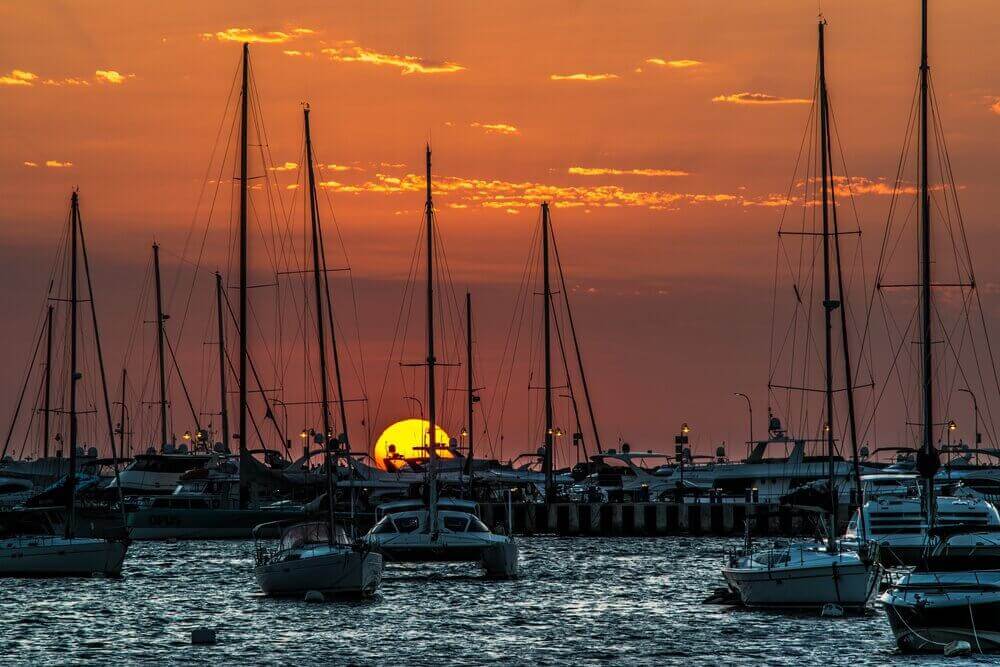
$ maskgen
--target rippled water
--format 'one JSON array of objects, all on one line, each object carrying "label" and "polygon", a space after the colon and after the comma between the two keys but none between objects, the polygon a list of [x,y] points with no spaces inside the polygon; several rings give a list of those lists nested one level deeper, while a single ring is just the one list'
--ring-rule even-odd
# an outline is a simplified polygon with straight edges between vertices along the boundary
[{"label": "rippled water", "polygon": [[[721,551],[736,542],[724,539],[647,538],[617,539],[536,537],[521,539],[522,578],[508,582],[487,581],[467,565],[389,566],[380,595],[370,601],[309,604],[296,600],[272,600],[258,595],[252,572],[252,543],[232,542],[137,543],[131,546],[122,579],[6,580],[0,590],[0,662],[7,664],[154,663],[222,664],[231,663],[383,663],[406,664],[559,663],[795,665],[806,664],[931,664],[943,658],[898,656],[885,616],[880,610],[863,617],[824,620],[813,614],[786,615],[732,610],[700,604],[710,589],[720,584]],[[215,646],[190,646],[190,630],[201,625],[217,629],[219,641]]]}]

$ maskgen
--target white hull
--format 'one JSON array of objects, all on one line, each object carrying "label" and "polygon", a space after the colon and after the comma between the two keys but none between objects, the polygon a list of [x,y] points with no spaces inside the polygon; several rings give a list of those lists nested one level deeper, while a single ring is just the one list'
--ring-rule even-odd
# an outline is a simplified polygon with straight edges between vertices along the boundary
[{"label": "white hull", "polygon": [[382,556],[378,553],[357,551],[347,547],[336,546],[331,549],[326,546],[305,551],[299,558],[283,561],[279,554],[278,561],[255,567],[255,575],[258,583],[265,594],[273,596],[301,595],[309,591],[318,591],[328,595],[351,596],[366,596],[374,594],[381,582],[383,566]]},{"label": "white hull", "polygon": [[127,543],[88,538],[65,538],[50,536],[27,536],[3,540],[0,544],[0,576],[87,576],[96,573],[112,576],[120,575],[127,548]]},{"label": "white hull", "polygon": [[853,608],[865,608],[877,590],[879,570],[877,566],[864,563],[853,554],[841,554],[835,557],[811,558],[804,562],[797,562],[793,559],[789,564],[772,567],[748,567],[743,564],[723,568],[723,574],[731,589],[738,594],[743,605],[750,607],[796,608],[815,608],[830,604]]}]

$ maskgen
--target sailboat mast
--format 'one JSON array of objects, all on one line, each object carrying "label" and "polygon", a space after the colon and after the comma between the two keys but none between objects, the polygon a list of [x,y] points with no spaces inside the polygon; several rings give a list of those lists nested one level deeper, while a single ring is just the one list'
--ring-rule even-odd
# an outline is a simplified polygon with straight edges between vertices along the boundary
[{"label": "sailboat mast", "polygon": [[553,423],[551,343],[550,287],[549,258],[549,207],[547,202],[542,202],[542,251],[543,295],[544,367],[545,452],[543,467],[545,478],[545,489],[546,501],[550,502],[554,495],[554,482],[553,469],[554,459],[553,446],[554,442]]},{"label": "sailboat mast", "polygon": [[238,422],[239,434],[239,456],[240,460],[239,501],[241,509],[246,509],[249,503],[250,490],[248,477],[249,467],[247,444],[247,420],[248,400],[247,396],[248,378],[247,368],[248,348],[248,281],[247,277],[248,261],[248,150],[249,44],[244,42],[242,54],[241,115],[240,124],[240,174],[239,178],[240,196],[239,221],[239,414]]},{"label": "sailboat mast", "polygon": [[77,381],[81,378],[78,369],[78,227],[79,214],[78,193],[74,191],[71,197],[71,255],[70,278],[70,380],[69,403],[69,469],[66,487],[67,491],[65,533],[67,539],[73,538],[75,530],[75,494],[78,432],[77,413]]},{"label": "sailboat mast", "polygon": [[153,255],[157,316],[156,320],[157,330],[157,339],[159,382],[160,440],[160,447],[163,448],[167,444],[168,432],[167,396],[165,366],[164,336],[165,338],[164,324],[165,316],[163,310],[161,280],[159,257],[159,245],[154,243],[152,247]]},{"label": "sailboat mast", "polygon": [[825,67],[825,20],[820,19],[818,26],[819,54],[821,173],[823,243],[824,319],[826,425],[825,430],[828,452],[828,480],[831,504],[831,529],[829,547],[831,551],[836,549],[837,506],[839,499],[835,483],[834,466],[835,451],[833,383],[832,324],[832,311],[840,305],[838,301],[832,299],[831,288],[829,200],[830,169],[828,149],[828,104]]},{"label": "sailboat mast", "polygon": [[230,432],[228,408],[227,373],[227,359],[225,337],[225,321],[223,307],[223,280],[220,272],[216,272],[216,294],[219,364],[220,415],[222,431],[222,441],[227,451],[230,443]]},{"label": "sailboat mast", "polygon": [[309,189],[308,194],[308,203],[310,211],[314,286],[315,290],[316,328],[319,362],[319,377],[321,389],[321,407],[323,434],[324,458],[327,486],[327,504],[329,525],[328,542],[333,546],[335,530],[335,488],[333,468],[337,460],[330,458],[330,441],[333,436],[330,421],[329,399],[324,322],[322,277],[320,254],[319,224],[315,185],[315,178],[309,118],[310,107],[304,106],[304,126],[306,149],[306,165]]},{"label": "sailboat mast", "polygon": [[127,430],[131,430],[131,425],[126,426],[127,418],[126,395],[127,369],[123,367],[121,378],[121,393],[120,395],[121,409],[119,449],[120,455],[123,459],[126,458],[126,434]]},{"label": "sailboat mast", "polygon": [[427,225],[426,247],[427,281],[426,291],[427,327],[426,341],[427,349],[428,433],[429,458],[428,475],[431,527],[431,533],[437,531],[437,463],[436,440],[437,417],[436,394],[436,363],[434,341],[434,241],[433,237],[434,217],[431,177],[431,151],[428,144],[426,148],[426,207],[425,214]]},{"label": "sailboat mast", "polygon": [[[928,87],[929,81],[927,0],[921,0],[921,36],[919,148],[920,160],[919,192],[920,200],[920,299],[922,375],[922,402],[923,439],[922,448],[927,459],[933,457],[934,444],[933,373],[931,302],[931,283],[932,277],[928,145]],[[934,522],[933,477],[932,473],[924,477],[925,489],[925,513],[929,528]]]},{"label": "sailboat mast", "polygon": [[50,429],[51,391],[51,369],[53,333],[53,315],[54,307],[50,304],[47,309],[46,326],[46,354],[44,388],[43,431],[43,439],[42,456],[47,459],[49,455]]},{"label": "sailboat mast", "polygon": [[469,476],[469,487],[470,497],[472,497],[474,451],[474,410],[475,396],[473,358],[472,317],[472,306],[471,293],[467,291],[465,300],[466,312],[466,349],[467,371],[466,375],[467,393],[467,459],[466,472]]}]

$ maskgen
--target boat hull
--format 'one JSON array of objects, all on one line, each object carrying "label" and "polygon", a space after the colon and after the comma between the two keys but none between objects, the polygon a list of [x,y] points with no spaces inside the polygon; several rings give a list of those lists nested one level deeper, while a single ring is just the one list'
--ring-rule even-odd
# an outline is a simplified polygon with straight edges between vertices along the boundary
[{"label": "boat hull", "polygon": [[260,565],[255,568],[256,579],[262,591],[269,596],[291,596],[302,595],[309,591],[318,591],[327,595],[364,597],[374,594],[381,582],[383,567],[382,555],[372,552],[343,549],[335,552]]},{"label": "boat hull", "polygon": [[970,600],[958,600],[953,605],[929,607],[921,607],[917,605],[900,605],[888,603],[884,606],[899,648],[903,652],[927,652],[940,653],[945,645],[953,641],[959,640],[968,642],[974,651],[1000,652],[1000,601],[980,603]]},{"label": "boat hull", "polygon": [[850,608],[858,609],[866,607],[876,591],[878,579],[876,568],[859,562],[851,564],[839,565],[834,568],[821,566],[815,567],[759,569],[724,568],[723,574],[731,589],[738,594],[743,605],[750,607],[775,608],[819,608],[830,603]]},{"label": "boat hull", "polygon": [[68,538],[46,537],[19,537],[0,542],[0,576],[26,576],[37,577],[60,576],[90,576],[96,573],[108,576],[120,576],[127,548],[127,542],[84,538]]}]

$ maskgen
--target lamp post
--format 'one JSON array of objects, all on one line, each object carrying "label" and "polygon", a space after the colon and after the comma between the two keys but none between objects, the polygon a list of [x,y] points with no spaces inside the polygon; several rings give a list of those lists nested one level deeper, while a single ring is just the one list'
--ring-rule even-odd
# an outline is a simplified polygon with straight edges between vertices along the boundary
[{"label": "lamp post", "polygon": [[680,434],[675,437],[675,455],[679,465],[680,479],[679,500],[683,503],[684,477],[684,470],[685,448],[689,441],[689,434],[691,430],[686,422],[681,425]]},{"label": "lamp post", "polygon": [[747,404],[749,416],[749,425],[748,438],[746,444],[746,457],[749,458],[750,445],[753,440],[753,425],[752,404],[750,398],[747,394],[740,392],[736,392],[733,396],[743,397]]},{"label": "lamp post", "polygon": [[975,394],[969,389],[965,388],[966,389],[959,389],[960,392],[968,393],[972,398],[974,409],[974,446],[976,450],[976,464],[979,465],[979,454],[978,450],[982,440],[979,430],[979,414],[977,398]]}]

